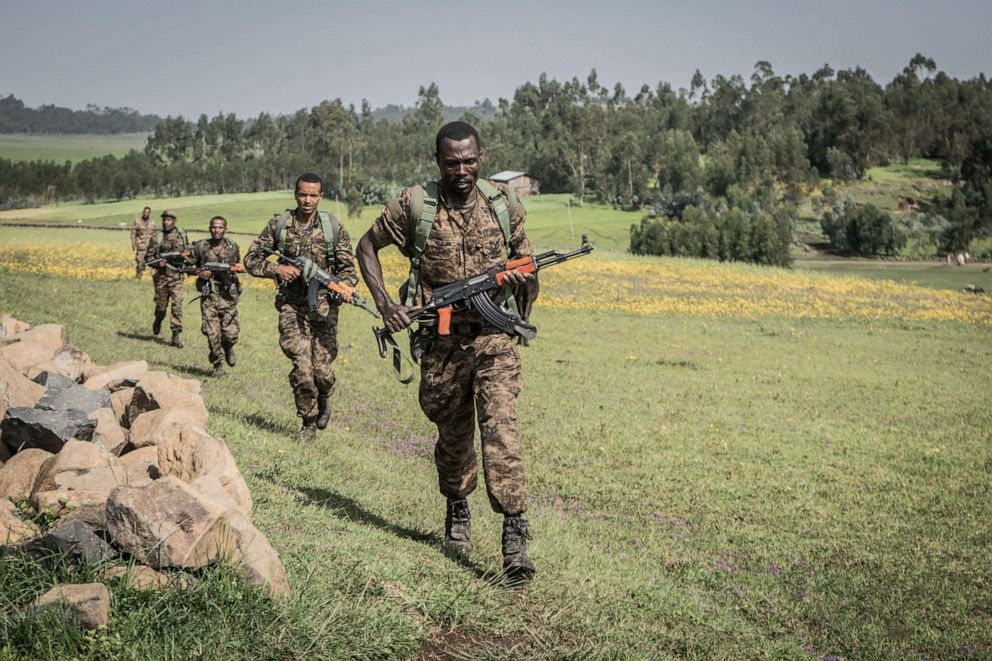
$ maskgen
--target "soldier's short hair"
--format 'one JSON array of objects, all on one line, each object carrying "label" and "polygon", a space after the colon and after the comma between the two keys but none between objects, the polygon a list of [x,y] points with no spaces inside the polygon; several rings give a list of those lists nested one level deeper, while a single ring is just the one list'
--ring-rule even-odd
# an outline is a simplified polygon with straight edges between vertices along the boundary
[{"label": "soldier's short hair", "polygon": [[214,220],[220,220],[223,222],[225,229],[227,226],[227,220],[223,216],[217,215],[210,219],[210,220],[207,227],[212,226]]},{"label": "soldier's short hair", "polygon": [[472,125],[462,121],[453,121],[441,127],[436,136],[435,149],[435,155],[439,154],[442,141],[448,139],[455,141],[460,141],[474,136],[478,149],[482,149],[481,140],[477,131]]},{"label": "soldier's short hair", "polygon": [[299,189],[300,182],[313,183],[319,184],[321,192],[323,192],[323,183],[321,177],[317,174],[312,172],[308,172],[300,175],[297,179],[294,185],[294,192]]},{"label": "soldier's short hair", "polygon": [[151,210],[152,209],[148,206],[145,206],[142,211],[146,211],[150,212]]}]

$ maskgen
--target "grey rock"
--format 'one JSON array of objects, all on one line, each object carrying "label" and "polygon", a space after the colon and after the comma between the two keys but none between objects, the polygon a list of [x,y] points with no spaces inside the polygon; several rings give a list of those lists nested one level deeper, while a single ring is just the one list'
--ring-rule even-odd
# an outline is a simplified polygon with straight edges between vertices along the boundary
[{"label": "grey rock", "polygon": [[15,453],[25,448],[38,448],[54,453],[58,453],[67,441],[74,438],[86,441],[91,441],[96,425],[96,420],[89,419],[86,413],[76,410],[53,411],[21,407],[9,408],[6,416],[0,424],[0,436],[8,448]]},{"label": "grey rock", "polygon": [[43,371],[32,379],[37,383],[46,387],[46,394],[52,394],[78,385],[74,380],[55,371]]},{"label": "grey rock", "polygon": [[71,387],[52,392],[51,388],[38,402],[36,406],[41,409],[56,411],[67,411],[71,410],[80,411],[87,415],[101,408],[109,408],[111,405],[110,392],[105,390],[92,391],[76,384]]},{"label": "grey rock", "polygon": [[87,524],[77,519],[59,524],[40,537],[29,541],[19,546],[20,551],[42,560],[64,556],[70,563],[99,564],[111,560],[117,555],[113,548],[93,532]]}]

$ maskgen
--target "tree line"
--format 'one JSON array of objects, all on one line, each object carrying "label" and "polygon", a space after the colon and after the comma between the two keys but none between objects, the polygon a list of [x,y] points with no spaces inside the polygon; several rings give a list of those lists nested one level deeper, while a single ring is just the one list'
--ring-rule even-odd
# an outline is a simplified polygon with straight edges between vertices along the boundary
[{"label": "tree line", "polygon": [[[541,180],[542,191],[573,193],[580,204],[590,198],[629,209],[649,209],[652,215],[632,230],[632,251],[656,254],[692,254],[776,264],[788,263],[788,237],[798,205],[818,179],[856,180],[871,166],[918,157],[939,159],[957,187],[954,197],[934,210],[957,229],[947,233],[949,243],[963,244],[992,229],[992,196],[988,175],[992,161],[992,87],[983,75],[960,81],[938,70],[933,60],[917,54],[891,82],[881,85],[861,68],[836,71],[826,66],[811,74],[779,76],[768,62],[757,62],[750,77],[719,75],[708,81],[697,71],[687,88],[676,90],[664,82],[629,92],[620,85],[601,85],[595,69],[583,80],[560,81],[543,75],[518,87],[511,99],[500,99],[486,119],[466,110],[462,118],[479,126],[489,173],[503,169],[524,170]],[[0,205],[31,204],[47,194],[48,198],[121,199],[141,194],[165,195],[259,191],[287,188],[301,170],[322,172],[330,195],[344,199],[352,210],[381,201],[400,187],[433,177],[433,136],[446,117],[437,85],[420,87],[414,109],[393,122],[376,116],[366,101],[358,108],[335,99],[289,115],[240,118],[231,113],[196,119],[169,117],[156,124],[143,152],[66,164],[0,162]]]},{"label": "tree line", "polygon": [[23,102],[12,95],[0,98],[0,133],[80,134],[110,134],[151,131],[162,118],[153,114],[142,114],[131,108],[100,107],[89,103],[85,110],[73,110],[53,105],[43,105],[37,108],[26,107]]}]

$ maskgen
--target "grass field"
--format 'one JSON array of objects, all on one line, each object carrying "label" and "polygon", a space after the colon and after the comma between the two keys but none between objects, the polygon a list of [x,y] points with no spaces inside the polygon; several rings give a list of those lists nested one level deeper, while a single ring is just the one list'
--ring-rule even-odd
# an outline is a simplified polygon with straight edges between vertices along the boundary
[{"label": "grass field", "polygon": [[143,151],[148,135],[147,133],[126,133],[122,134],[67,134],[63,135],[33,134],[0,134],[0,158],[16,161],[41,160],[52,161],[61,164],[67,161],[73,162],[110,155],[121,157],[131,150]]},{"label": "grass field", "polygon": [[[48,650],[56,656],[188,658],[187,627],[195,627],[197,649],[207,657],[237,658],[252,649],[264,658],[449,656],[455,658],[982,658],[992,655],[992,537],[990,533],[992,299],[856,277],[670,259],[636,258],[604,250],[547,272],[534,317],[540,336],[522,352],[526,383],[519,410],[531,494],[532,554],[539,572],[532,585],[516,591],[499,584],[499,518],[489,510],[483,489],[471,495],[476,550],[468,566],[449,560],[439,551],[444,512],[430,453],[434,433],[416,405],[416,386],[401,386],[375,352],[367,316],[355,309],[342,310],[334,424],[311,447],[299,447],[288,437],[297,425],[278,345],[271,287],[252,282],[243,299],[239,364],[227,377],[203,383],[211,432],[228,440],[256,498],[255,520],[280,552],[296,594],[287,604],[266,605],[227,589],[224,574],[204,579],[222,608],[202,596],[167,595],[143,602],[119,591],[112,627],[99,640],[70,641]],[[65,322],[69,339],[101,363],[137,358],[177,374],[203,379],[209,371],[196,305],[186,308],[187,348],[176,351],[150,335],[151,285],[128,278],[129,254],[117,233],[0,227],[0,307],[33,323]],[[32,657],[21,624],[7,655]],[[395,285],[403,276],[402,262],[394,255],[386,260],[387,278]],[[572,243],[566,226],[549,224],[548,242]]]}]

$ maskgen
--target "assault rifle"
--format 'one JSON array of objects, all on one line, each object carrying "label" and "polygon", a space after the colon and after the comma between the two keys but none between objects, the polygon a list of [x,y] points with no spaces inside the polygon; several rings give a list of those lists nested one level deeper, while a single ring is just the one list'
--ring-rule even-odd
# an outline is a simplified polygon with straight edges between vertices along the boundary
[{"label": "assault rifle", "polygon": [[[184,267],[177,270],[181,273],[188,274],[199,274],[205,270],[210,271],[211,275],[218,274],[222,291],[226,291],[230,299],[235,301],[239,298],[241,291],[236,278],[230,275],[245,272],[245,268],[242,263],[229,264],[220,262],[207,262],[201,265]],[[197,288],[201,295],[190,300],[190,304],[201,298],[210,296],[213,291],[213,277],[209,279],[197,279]]]},{"label": "assault rifle", "polygon": [[316,311],[319,305],[318,294],[322,288],[326,288],[343,300],[349,295],[351,304],[366,311],[375,318],[380,318],[379,313],[371,308],[365,298],[357,294],[355,289],[335,276],[321,269],[308,258],[300,257],[289,257],[273,249],[261,247],[262,255],[275,255],[282,263],[294,266],[299,269],[304,280],[308,285],[308,304],[311,311]]},{"label": "assault rifle", "polygon": [[158,267],[161,263],[178,269],[181,265],[185,263],[185,258],[193,253],[188,250],[183,251],[176,251],[161,253],[158,257],[148,261],[145,263],[146,267]]},{"label": "assault rifle", "polygon": [[198,266],[190,266],[179,269],[180,272],[190,274],[198,274],[205,270],[215,273],[244,273],[245,269],[242,263],[229,264],[218,262],[207,262]]},{"label": "assault rifle", "polygon": [[[586,236],[582,234],[580,248],[564,253],[553,250],[534,256],[522,257],[490,269],[484,273],[431,290],[430,298],[422,307],[406,312],[410,320],[436,321],[437,335],[450,335],[452,313],[471,309],[476,311],[488,322],[504,333],[530,340],[536,337],[537,329],[515,313],[496,304],[490,296],[491,292],[502,287],[509,271],[525,274],[535,273],[541,269],[591,253],[593,249]],[[388,329],[373,327],[381,358],[386,358],[388,344],[392,345],[398,354],[399,348]],[[398,362],[394,355],[394,363]]]}]

